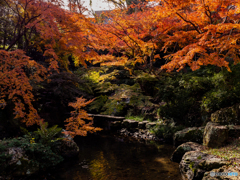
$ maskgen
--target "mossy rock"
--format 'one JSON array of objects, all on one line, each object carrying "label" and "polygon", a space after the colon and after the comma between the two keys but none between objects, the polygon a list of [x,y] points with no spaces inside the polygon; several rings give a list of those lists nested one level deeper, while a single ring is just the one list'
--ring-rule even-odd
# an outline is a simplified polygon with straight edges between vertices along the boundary
[{"label": "mossy rock", "polygon": [[214,148],[223,146],[224,145],[230,140],[233,138],[238,138],[240,135],[240,126],[238,125],[222,125],[218,123],[208,122],[206,126],[204,131],[203,144],[204,145],[208,147]]},{"label": "mossy rock", "polygon": [[60,155],[65,158],[72,158],[76,157],[79,153],[79,148],[75,142],[72,140],[67,139],[59,141],[57,146],[56,147],[57,150]]},{"label": "mossy rock", "polygon": [[2,173],[8,175],[15,177],[30,175],[31,175],[39,171],[39,167],[38,164],[34,164],[32,163],[33,161],[29,159],[26,153],[23,149],[24,148],[16,147],[11,147],[6,149],[5,154],[6,156],[10,155],[12,157],[7,161],[5,163],[5,167]]},{"label": "mossy rock", "polygon": [[204,131],[203,144],[204,145],[208,147],[214,148],[216,147],[220,147],[224,145],[228,139],[228,128],[227,126],[219,125],[218,123],[208,122],[206,126]]},{"label": "mossy rock", "polygon": [[181,160],[185,153],[191,151],[200,151],[205,149],[204,146],[201,145],[197,143],[193,142],[187,142],[183,144],[182,144],[179,146],[177,148],[173,153],[171,157],[171,161],[175,162],[180,163]]},{"label": "mossy rock", "polygon": [[203,139],[204,127],[192,127],[190,128],[186,128],[180,131],[178,131],[174,134],[173,138],[175,147],[176,146],[178,146],[183,143],[188,142],[196,142],[201,144]]},{"label": "mossy rock", "polygon": [[216,168],[219,168],[225,165],[229,165],[231,163],[230,162],[218,157],[197,151],[190,151],[185,153],[181,161],[179,166],[182,177],[183,180],[197,180],[197,179],[201,180],[206,172]]},{"label": "mossy rock", "polygon": [[240,114],[240,104],[236,104],[236,105],[230,107],[224,108],[221,109],[211,114],[211,121],[217,123],[221,124],[222,125],[232,125],[230,124],[236,125],[240,125],[240,120],[239,122]]},{"label": "mossy rock", "polygon": [[25,158],[20,158],[17,163],[14,164],[8,167],[9,170],[9,168],[13,170],[11,173],[11,176],[22,176],[31,175],[39,171],[39,166],[37,165],[33,165],[31,161],[29,159]]},{"label": "mossy rock", "polygon": [[225,165],[227,166],[223,166],[217,169],[215,169],[211,170],[211,171],[211,175],[210,172],[205,172],[204,176],[202,180],[226,180],[226,176],[216,176],[213,174],[212,173],[217,173],[221,172],[226,173],[232,172],[232,175],[227,177],[228,180],[239,180],[239,177],[240,173],[239,169],[235,167],[229,166]]},{"label": "mossy rock", "polygon": [[230,164],[230,162],[217,157],[210,157],[202,161],[198,164],[198,168],[208,171],[210,171],[210,170],[218,168],[228,164]]}]

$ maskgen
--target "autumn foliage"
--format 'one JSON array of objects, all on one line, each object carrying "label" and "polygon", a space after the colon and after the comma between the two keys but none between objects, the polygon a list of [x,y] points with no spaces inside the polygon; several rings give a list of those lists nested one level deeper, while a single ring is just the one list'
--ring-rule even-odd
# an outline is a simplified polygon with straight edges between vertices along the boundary
[{"label": "autumn foliage", "polygon": [[76,99],[77,101],[74,103],[69,103],[69,106],[73,107],[75,110],[71,112],[71,117],[66,120],[67,123],[66,128],[67,132],[65,132],[73,137],[77,135],[86,136],[87,134],[87,132],[95,132],[101,130],[100,128],[96,128],[92,127],[93,123],[93,118],[89,116],[85,110],[81,109],[82,108],[91,103],[94,100],[87,101],[81,97]]},{"label": "autumn foliage", "polygon": [[[239,63],[239,31],[240,5],[239,1],[231,0],[167,0],[165,1],[151,1],[147,4],[141,4],[134,13],[127,14],[127,10],[114,11],[105,16],[111,19],[107,24],[103,23],[98,25],[101,41],[98,45],[99,49],[109,49],[109,55],[99,57],[96,61],[102,63],[103,65],[107,64],[111,65],[115,64],[134,65],[138,63],[146,64],[147,59],[150,63],[147,68],[152,68],[152,62],[161,59],[165,64],[160,68],[170,71],[183,69],[186,65],[191,67],[192,70],[198,70],[200,66],[209,64],[229,68],[229,60]],[[122,54],[121,58],[118,57],[114,58],[117,54]]]},{"label": "autumn foliage", "polygon": [[[4,29],[5,25],[1,26],[3,39],[1,42],[0,59],[0,106],[2,108],[13,103],[14,105],[13,113],[15,114],[15,119],[25,123],[28,126],[38,123],[41,119],[38,114],[36,107],[33,106],[34,97],[33,90],[33,86],[44,80],[53,73],[59,72],[59,68],[63,68],[68,72],[68,62],[67,57],[73,53],[76,65],[80,64],[85,65],[85,59],[94,56],[94,51],[86,51],[86,47],[91,43],[87,37],[92,25],[86,17],[80,13],[72,13],[62,8],[63,2],[59,0],[51,0],[47,1],[43,0],[19,0],[15,1],[11,0],[4,0],[1,4],[1,11],[3,12],[1,17],[4,21],[10,20],[12,30],[10,34]],[[79,125],[83,125],[83,122],[78,119],[75,124],[71,118],[66,128],[73,131],[76,130],[75,135],[84,135],[85,131],[80,134]],[[48,65],[40,65],[37,58],[33,60],[25,54],[31,54],[36,52],[41,53]],[[92,131],[89,123],[88,126],[84,125],[82,130]],[[74,106],[75,108],[84,106],[83,102]],[[82,117],[88,119],[86,112]],[[74,129],[72,124],[77,125]],[[11,19],[3,19],[5,17]]]},{"label": "autumn foliage", "polygon": [[20,119],[28,125],[32,125],[39,122],[40,118],[38,115],[37,110],[33,107],[32,102],[34,100],[34,96],[32,93],[32,88],[31,83],[36,83],[42,80],[43,77],[45,76],[46,70],[45,68],[29,58],[29,57],[25,55],[23,51],[19,50],[9,52],[1,50],[0,53],[0,96],[1,108],[4,108],[7,104],[10,101],[14,103],[14,113],[16,119]]},{"label": "autumn foliage", "polygon": [[[101,19],[92,19],[81,13],[87,10],[79,4],[69,4],[71,11],[62,8],[63,2],[59,0],[4,0],[0,5],[3,22],[11,22],[11,33],[5,28],[4,23],[0,23],[1,28],[0,55],[0,105],[3,109],[11,101],[14,105],[14,111],[15,117],[28,125],[33,125],[41,119],[33,105],[34,97],[32,90],[32,86],[48,77],[52,72],[57,72],[61,69],[70,72],[68,68],[69,63],[68,58],[71,54],[76,66],[82,65],[86,67],[86,62],[108,66],[123,66],[132,74],[137,69],[157,76],[163,71],[179,71],[189,66],[193,71],[205,65],[214,65],[227,68],[230,72],[229,62],[240,63],[240,51],[240,2],[236,0],[163,0],[147,1],[126,7],[121,7],[103,15]],[[66,120],[67,124],[67,129],[72,136],[79,135],[86,135],[86,131],[96,131],[91,122],[86,124],[84,120],[92,120],[82,108],[93,101],[86,101],[82,98],[78,98],[76,103],[69,103],[75,110],[72,117]],[[48,64],[47,67],[39,64],[36,59],[32,60],[30,56],[31,52],[40,52]],[[158,69],[153,66],[158,60],[162,66]]]}]

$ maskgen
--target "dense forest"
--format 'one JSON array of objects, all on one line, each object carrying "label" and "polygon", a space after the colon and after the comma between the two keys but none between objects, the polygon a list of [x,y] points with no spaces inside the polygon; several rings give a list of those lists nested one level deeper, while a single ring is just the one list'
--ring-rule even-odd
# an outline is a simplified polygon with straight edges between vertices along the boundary
[{"label": "dense forest", "polygon": [[[196,127],[205,126],[210,120],[211,114],[220,109],[236,105],[240,102],[240,10],[240,2],[236,0],[160,0],[108,1],[115,5],[116,9],[97,15],[85,8],[80,0],[69,1],[68,8],[64,7],[64,3],[60,0],[0,0],[0,139],[5,139],[0,145],[0,169],[4,169],[10,157],[3,153],[9,146],[28,147],[26,151],[32,152],[31,147],[42,157],[46,156],[49,162],[34,156],[35,160],[44,167],[52,166],[60,162],[62,157],[55,150],[59,140],[65,139],[60,135],[63,127],[65,136],[83,136],[102,130],[93,124],[93,118],[88,114],[102,114],[156,122],[169,120],[179,127]],[[175,133],[179,128],[172,130],[155,127],[151,131],[157,135],[161,134]],[[47,150],[39,152],[41,148]],[[87,13],[93,13],[90,17]]]}]

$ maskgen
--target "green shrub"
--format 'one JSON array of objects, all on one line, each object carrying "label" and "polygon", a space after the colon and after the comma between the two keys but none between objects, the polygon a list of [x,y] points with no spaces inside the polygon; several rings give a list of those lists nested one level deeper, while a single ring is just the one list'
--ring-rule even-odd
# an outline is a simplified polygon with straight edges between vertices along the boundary
[{"label": "green shrub", "polygon": [[21,129],[25,135],[22,137],[15,138],[11,139],[6,139],[0,142],[0,172],[3,173],[6,169],[8,163],[11,159],[12,155],[7,154],[7,150],[8,148],[17,147],[21,148],[24,150],[27,157],[29,159],[32,166],[42,168],[47,168],[55,165],[63,161],[63,157],[62,156],[58,154],[56,146],[58,145],[58,141],[63,139],[62,137],[61,139],[62,132],[61,134],[62,128],[58,128],[56,124],[55,126],[48,128],[47,129],[48,123],[45,123],[41,122],[40,127],[37,131],[33,132],[27,132],[29,131],[21,127]]},{"label": "green shrub", "polygon": [[56,141],[61,140],[64,138],[60,138],[61,133],[62,129],[63,128],[58,128],[58,125],[55,125],[49,128],[46,127],[48,127],[48,123],[46,122],[41,122],[40,120],[40,130],[38,127],[37,131],[34,132],[35,135],[38,136],[39,140],[40,143],[48,145],[49,144]]},{"label": "green shrub", "polygon": [[12,155],[10,155],[3,151],[6,149],[6,146],[3,146],[3,144],[1,144],[0,155],[0,174],[2,174],[7,166],[5,165],[7,165],[6,162],[10,161],[12,157]]},{"label": "green shrub", "polygon": [[174,123],[173,124],[163,125],[157,125],[149,131],[152,133],[157,136],[157,137],[166,139],[167,140],[172,141],[173,139],[173,137],[174,133],[183,129],[184,129],[184,126],[175,126]]},{"label": "green shrub", "polygon": [[43,144],[39,142],[40,143],[36,143],[34,140],[27,138],[29,137],[17,137],[19,138],[8,139],[1,141],[0,152],[0,173],[4,173],[4,170],[5,172],[7,166],[6,166],[11,159],[12,155],[7,154],[6,150],[9,148],[13,147],[17,147],[22,148],[25,152],[26,155],[30,161],[31,165],[36,167],[43,168],[47,168],[55,165],[59,163],[64,160],[62,156],[58,154],[54,148],[54,142],[50,145]]},{"label": "green shrub", "polygon": [[159,80],[156,85],[158,91],[154,99],[158,99],[161,103],[162,101],[161,106],[157,110],[159,118],[165,117],[169,118],[173,118],[177,123],[183,124],[187,126],[200,126],[210,117],[211,113],[222,108],[230,106],[240,101],[240,64],[230,66],[233,72],[228,72],[227,70],[212,66],[203,67],[197,71],[185,73],[172,73],[163,75]]},{"label": "green shrub", "polygon": [[153,120],[160,119],[164,117],[169,118],[173,118],[177,124],[183,124],[186,126],[200,126],[209,120],[211,113],[222,108],[234,105],[240,101],[240,64],[230,65],[232,72],[229,72],[225,69],[210,65],[201,68],[195,71],[191,71],[188,67],[186,72],[161,73],[158,78],[154,75],[138,70],[134,70],[132,75],[131,75],[121,67],[107,67],[93,68],[89,70],[85,70],[80,76],[92,82],[91,87],[96,98],[95,102],[91,103],[89,109],[95,113],[128,116],[142,116]]},{"label": "green shrub", "polygon": [[141,122],[145,119],[144,118],[143,116],[127,116],[124,118],[129,119]]},{"label": "green shrub", "polygon": [[24,146],[22,146],[26,152],[27,155],[33,164],[33,165],[38,166],[41,168],[45,168],[53,166],[59,163],[64,160],[63,157],[55,153],[51,146],[47,146],[40,143],[31,143],[29,144],[31,145],[27,144]]}]

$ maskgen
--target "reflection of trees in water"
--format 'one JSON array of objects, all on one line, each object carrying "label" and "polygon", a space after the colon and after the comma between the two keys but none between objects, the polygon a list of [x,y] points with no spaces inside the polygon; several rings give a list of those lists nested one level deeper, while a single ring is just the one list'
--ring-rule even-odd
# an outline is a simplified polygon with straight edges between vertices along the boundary
[{"label": "reflection of trees in water", "polygon": [[[149,148],[148,146],[144,146],[137,144],[136,145],[132,144],[116,142],[115,143],[111,142],[105,143],[107,142],[102,142],[101,148],[104,148],[100,151],[94,152],[94,159],[90,161],[89,166],[89,170],[91,177],[95,180],[110,179],[121,179],[125,178],[136,179],[143,179],[156,178],[156,172],[168,172],[168,170],[165,170],[164,165],[168,163],[163,163],[155,161],[155,157],[158,152],[157,148],[153,147]],[[169,157],[165,158],[169,160]],[[88,152],[91,154],[93,153]]]},{"label": "reflection of trees in water", "polygon": [[95,179],[101,180],[108,179],[110,174],[109,169],[110,169],[109,164],[107,160],[104,156],[104,155],[103,151],[101,151],[96,155],[95,159],[91,160],[90,163],[89,168],[92,178]]},{"label": "reflection of trees in water", "polygon": [[[170,156],[173,151],[173,147],[166,145],[161,145],[157,146],[152,144],[150,145],[146,145],[138,143],[133,143],[118,141],[115,139],[107,137],[108,138],[104,138],[93,136],[84,137],[85,140],[81,142],[78,142],[80,149],[79,158],[80,166],[70,173],[68,179],[81,180],[119,180],[128,179],[135,180],[144,179],[148,180],[149,179],[153,180],[157,179],[166,180],[170,175],[171,179],[179,179],[181,178],[179,173],[178,164],[170,161]],[[88,165],[88,168],[82,168],[83,165]]]}]

